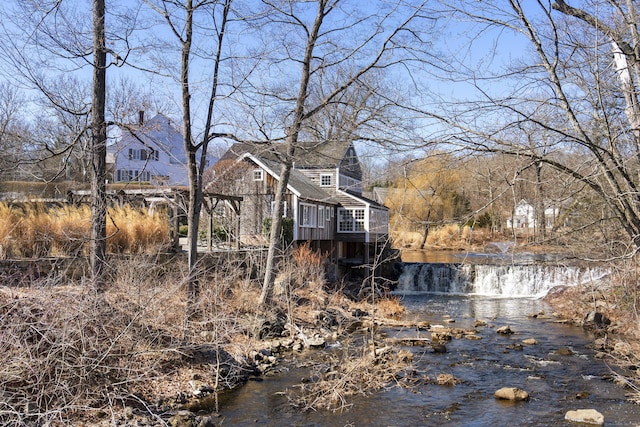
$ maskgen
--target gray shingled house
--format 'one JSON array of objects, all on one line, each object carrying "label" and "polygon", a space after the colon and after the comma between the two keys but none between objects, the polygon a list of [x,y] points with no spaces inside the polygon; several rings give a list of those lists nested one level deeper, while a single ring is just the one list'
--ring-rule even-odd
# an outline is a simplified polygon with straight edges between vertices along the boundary
[{"label": "gray shingled house", "polygon": [[[313,248],[327,254],[330,261],[340,265],[351,265],[368,264],[388,239],[388,208],[362,195],[362,171],[355,148],[351,142],[325,142],[314,144],[304,144],[298,148],[285,199],[284,214],[293,224],[293,242],[309,242]],[[236,143],[222,156],[221,161],[235,161],[244,171],[239,179],[243,184],[235,186],[236,196],[243,196],[240,232],[242,238],[263,234],[265,220],[271,217],[276,187],[280,172],[281,144],[258,144]]]}]

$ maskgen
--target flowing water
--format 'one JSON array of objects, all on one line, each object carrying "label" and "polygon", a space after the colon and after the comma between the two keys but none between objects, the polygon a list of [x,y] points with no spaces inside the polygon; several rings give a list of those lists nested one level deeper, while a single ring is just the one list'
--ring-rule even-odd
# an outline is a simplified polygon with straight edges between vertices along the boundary
[{"label": "flowing water", "polygon": [[[605,415],[605,426],[640,426],[640,407],[627,399],[626,391],[612,382],[612,372],[589,346],[593,338],[580,328],[558,323],[550,316],[532,314],[548,313],[550,309],[541,299],[525,295],[536,295],[552,283],[548,271],[530,272],[536,278],[530,280],[512,264],[511,273],[493,273],[491,281],[503,284],[488,287],[489,293],[482,296],[475,282],[484,280],[478,271],[462,280],[453,272],[448,272],[450,282],[456,282],[453,296],[442,275],[439,289],[419,289],[434,283],[415,279],[416,270],[404,279],[408,290],[399,287],[409,318],[444,325],[460,328],[473,329],[475,320],[486,320],[487,326],[475,328],[481,340],[454,339],[447,344],[447,353],[434,353],[425,347],[403,347],[414,354],[414,367],[418,376],[433,379],[440,374],[451,374],[460,382],[452,386],[444,386],[421,380],[410,388],[395,386],[369,396],[352,398],[350,411],[335,413],[324,411],[302,413],[292,410],[282,392],[300,382],[309,372],[291,360],[284,372],[248,384],[226,395],[220,411],[222,425],[309,426],[563,426],[575,425],[563,420],[566,411],[583,408],[593,408]],[[494,399],[493,393],[501,387],[517,387],[527,391],[531,397],[527,402],[510,403]],[[430,337],[430,331],[388,328],[384,331],[391,337]],[[565,276],[555,271],[556,280],[584,280],[598,273],[582,269]],[[503,335],[496,333],[496,327],[509,325],[515,334]],[[539,344],[519,346],[525,338],[535,338]],[[518,297],[497,293],[517,290]],[[303,357],[324,357],[321,351]],[[559,349],[570,349],[571,354],[562,355]],[[520,290],[514,285],[503,286],[507,283],[520,283]]]}]

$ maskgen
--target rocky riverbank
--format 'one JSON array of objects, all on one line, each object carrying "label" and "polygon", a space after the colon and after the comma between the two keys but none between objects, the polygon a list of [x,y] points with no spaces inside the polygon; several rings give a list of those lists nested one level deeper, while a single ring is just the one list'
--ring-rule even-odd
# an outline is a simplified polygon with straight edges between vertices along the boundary
[{"label": "rocky riverbank", "polygon": [[601,358],[605,358],[615,372],[614,381],[622,387],[628,390],[630,398],[640,403],[640,351],[640,326],[636,313],[630,313],[620,302],[615,288],[610,282],[600,281],[595,284],[570,287],[559,287],[551,290],[544,299],[553,307],[553,315],[559,321],[566,322],[593,332],[593,348],[599,352],[597,356]]}]

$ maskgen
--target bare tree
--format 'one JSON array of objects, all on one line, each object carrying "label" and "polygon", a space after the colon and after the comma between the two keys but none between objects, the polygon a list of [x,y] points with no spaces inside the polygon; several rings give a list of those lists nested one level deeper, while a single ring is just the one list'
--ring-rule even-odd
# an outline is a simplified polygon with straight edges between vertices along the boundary
[{"label": "bare tree", "polygon": [[[348,94],[350,89],[366,81],[366,75],[379,69],[390,68],[406,59],[402,54],[410,39],[416,51],[424,47],[423,41],[415,38],[411,26],[421,19],[421,4],[409,5],[403,2],[380,2],[370,7],[366,14],[354,2],[335,0],[320,0],[312,3],[293,1],[289,2],[263,1],[265,8],[261,15],[265,17],[263,27],[274,42],[272,57],[266,62],[273,71],[282,69],[287,83],[280,80],[272,81],[262,94],[269,93],[267,107],[276,110],[280,116],[279,122],[285,130],[276,138],[282,140],[282,156],[275,198],[266,268],[259,304],[264,306],[270,301],[276,272],[275,261],[279,250],[284,196],[301,138],[314,117],[329,108],[340,104],[340,98]],[[360,92],[358,96],[366,98],[366,94]]]},{"label": "bare tree", "polygon": [[[182,127],[189,182],[189,197],[187,210],[189,247],[188,252],[189,280],[188,290],[189,304],[188,311],[192,310],[198,298],[199,288],[196,265],[199,223],[203,196],[203,178],[208,165],[208,148],[211,141],[227,134],[215,132],[217,112],[216,108],[220,97],[220,76],[222,63],[224,59],[224,42],[230,17],[232,0],[217,1],[205,0],[187,0],[180,2],[162,0],[157,2],[146,0],[147,4],[155,10],[168,26],[180,48],[180,64],[179,79],[181,95]],[[209,79],[208,97],[205,102],[204,121],[199,138],[195,128],[195,109],[192,104],[192,99],[196,90],[192,85],[192,78],[196,71],[192,65],[197,57],[209,59],[211,70],[208,74]]]},{"label": "bare tree", "polygon": [[16,87],[11,85],[4,81],[0,86],[0,180],[6,180],[15,179],[18,175],[18,170],[21,163],[25,160],[21,154],[25,152],[26,145],[25,138],[29,134],[28,127],[20,113],[20,105],[24,103],[24,95]]},{"label": "bare tree", "polygon": [[106,99],[106,70],[107,66],[106,57],[107,53],[105,35],[105,0],[93,0],[93,71],[91,117],[91,146],[90,150],[92,157],[91,192],[91,231],[90,256],[94,285],[100,291],[104,291],[104,287],[106,259],[106,215],[107,211],[106,196],[106,163],[107,141],[107,124],[105,119]]},{"label": "bare tree", "polygon": [[[449,82],[465,97],[439,104],[438,110],[415,104],[408,111],[422,113],[444,129],[438,136],[438,143],[446,142],[451,147],[469,148],[478,152],[501,153],[526,160],[532,165],[545,165],[583,184],[598,197],[610,216],[617,220],[634,248],[640,247],[640,215],[637,171],[640,154],[637,138],[637,21],[636,4],[625,1],[595,1],[586,5],[590,10],[576,10],[560,0],[552,5],[542,1],[527,2],[515,1],[481,2],[443,0],[432,15],[460,22],[463,29],[456,40],[451,37],[448,48],[457,54],[449,56],[443,48],[442,58],[428,57],[431,82],[435,78]],[[512,61],[502,64],[497,52],[513,45]],[[494,48],[480,58],[475,54],[478,44]],[[424,91],[421,96],[435,96],[432,91]],[[523,123],[530,138],[523,138]],[[569,158],[579,158],[580,162],[569,162]],[[468,43],[462,39],[462,35],[469,35]],[[607,214],[600,219],[608,221]]]},{"label": "bare tree", "polygon": [[[106,154],[107,144],[106,97],[106,69],[112,65],[121,65],[127,58],[129,30],[125,26],[135,24],[134,20],[122,18],[136,14],[110,15],[112,31],[107,31],[107,12],[104,0],[93,0],[90,6],[80,7],[72,2],[48,0],[3,3],[3,15],[10,18],[3,25],[3,38],[0,48],[5,55],[4,61],[14,72],[11,78],[36,91],[51,105],[66,115],[91,117],[89,127],[76,128],[77,134],[70,138],[71,144],[60,147],[46,143],[45,157],[62,156],[81,142],[88,129],[90,136],[89,150],[91,170],[92,215],[90,257],[94,284],[99,289],[103,289],[106,260]],[[80,72],[88,66],[92,70],[91,94],[75,96],[59,86],[62,81],[72,81],[65,76]],[[111,54],[113,60],[108,64],[106,54]],[[83,90],[80,86],[76,86],[76,95]],[[121,46],[123,54],[115,53]],[[85,100],[91,98],[90,108]],[[87,19],[90,12],[92,19]],[[56,78],[62,75],[66,78]]]}]

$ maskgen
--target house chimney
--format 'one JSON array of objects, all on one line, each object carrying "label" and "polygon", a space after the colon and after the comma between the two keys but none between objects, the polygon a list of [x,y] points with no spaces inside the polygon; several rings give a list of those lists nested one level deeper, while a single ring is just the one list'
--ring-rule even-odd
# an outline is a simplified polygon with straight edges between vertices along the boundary
[{"label": "house chimney", "polygon": [[140,110],[139,113],[139,123],[138,123],[141,127],[144,123],[144,110]]}]

